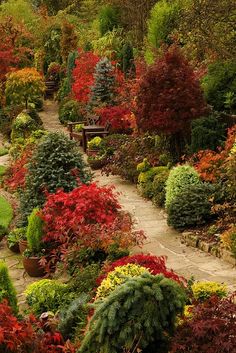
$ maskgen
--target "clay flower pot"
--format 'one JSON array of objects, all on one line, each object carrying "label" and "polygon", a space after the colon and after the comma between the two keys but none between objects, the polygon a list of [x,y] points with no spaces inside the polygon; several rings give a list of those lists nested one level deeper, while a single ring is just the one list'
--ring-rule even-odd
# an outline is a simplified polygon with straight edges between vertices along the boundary
[{"label": "clay flower pot", "polygon": [[39,260],[40,262],[40,257],[33,256],[31,257],[23,257],[23,265],[25,269],[25,270],[30,277],[43,277],[45,274],[45,269],[40,265]]},{"label": "clay flower pot", "polygon": [[21,254],[23,254],[23,253],[27,248],[28,245],[27,240],[20,240],[19,243],[19,249]]},{"label": "clay flower pot", "polygon": [[9,249],[10,250],[15,253],[20,253],[19,242],[16,242],[15,244],[10,247],[8,243],[7,245]]}]

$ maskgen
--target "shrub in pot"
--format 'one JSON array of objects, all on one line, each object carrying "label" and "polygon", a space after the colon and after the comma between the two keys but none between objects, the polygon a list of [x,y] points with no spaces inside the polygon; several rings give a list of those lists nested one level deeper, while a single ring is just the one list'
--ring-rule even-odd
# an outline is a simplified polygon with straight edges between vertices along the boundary
[{"label": "shrub in pot", "polygon": [[43,276],[45,271],[40,264],[40,259],[43,254],[42,249],[43,224],[43,221],[39,215],[40,210],[36,207],[32,212],[28,218],[28,225],[26,234],[27,238],[28,248],[24,251],[23,256],[23,264],[26,271],[31,277],[39,277]]}]

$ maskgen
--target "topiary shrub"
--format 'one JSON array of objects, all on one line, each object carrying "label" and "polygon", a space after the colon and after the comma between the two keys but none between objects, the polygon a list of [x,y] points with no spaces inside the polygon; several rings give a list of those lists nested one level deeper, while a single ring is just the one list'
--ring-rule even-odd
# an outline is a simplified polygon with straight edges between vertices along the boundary
[{"label": "topiary shrub", "polygon": [[218,298],[222,298],[227,296],[228,292],[226,285],[220,283],[214,282],[209,282],[195,282],[191,287],[191,289],[193,293],[194,299],[198,300],[199,301],[203,301],[207,300],[212,296],[217,296]]},{"label": "topiary shrub", "polygon": [[182,191],[178,193],[168,206],[167,209],[168,217],[167,219],[168,225],[172,226],[177,229],[183,229],[188,227],[200,225],[205,223],[210,218],[211,214],[211,204],[209,200],[212,193],[212,187],[208,184],[202,184],[204,183],[196,185],[187,185]]},{"label": "topiary shrub", "polygon": [[226,129],[226,125],[220,121],[220,114],[213,114],[208,117],[204,117],[199,119],[197,119],[192,122],[191,137],[191,142],[190,149],[191,153],[195,153],[201,150],[207,150],[205,149],[216,150],[218,146],[223,146],[227,133]]},{"label": "topiary shrub", "polygon": [[60,306],[65,304],[69,302],[72,297],[68,292],[68,286],[56,280],[44,279],[33,283],[28,286],[25,291],[26,299],[27,303],[31,309],[34,314],[39,315],[44,312],[49,311],[56,312]]},{"label": "topiary shrub", "polygon": [[142,274],[144,275],[129,279],[124,283],[116,288],[104,301],[95,304],[95,312],[90,322],[89,327],[79,351],[81,353],[101,353],[105,352],[114,353],[120,353],[126,351],[134,351],[139,350],[145,353],[156,352],[156,346],[160,352],[168,352],[168,340],[174,329],[177,314],[182,312],[185,302],[185,298],[184,291],[177,283],[162,276],[154,276],[148,273]]},{"label": "topiary shrub", "polygon": [[200,178],[198,174],[195,169],[191,166],[186,164],[186,165],[177,166],[171,170],[168,178],[166,184],[166,200],[165,204],[166,208],[168,208],[173,200],[174,200],[176,196],[184,190],[185,190],[188,185],[198,185],[202,182],[200,182]]},{"label": "topiary shrub", "polygon": [[70,121],[70,122],[74,122],[83,120],[84,118],[82,111],[81,106],[77,101],[73,100],[68,100],[70,101],[63,102],[60,104],[59,113],[59,119],[62,124],[64,124]]},{"label": "topiary shrub", "polygon": [[49,133],[48,135],[44,136],[39,144],[38,144],[28,165],[28,172],[26,180],[24,193],[21,194],[21,211],[23,224],[25,224],[28,216],[35,207],[40,207],[44,204],[45,198],[45,192],[53,193],[60,188],[67,192],[72,190],[78,186],[78,180],[82,183],[86,183],[90,181],[91,177],[86,165],[83,160],[82,156],[77,147],[75,142],[69,140],[69,138],[63,134],[59,133]]},{"label": "topiary shrub", "polygon": [[0,261],[0,301],[1,303],[3,299],[7,299],[9,304],[11,307],[14,313],[17,313],[18,311],[17,300],[16,291],[10,278],[6,264],[4,262]]},{"label": "topiary shrub", "polygon": [[169,168],[165,167],[159,167],[162,168],[158,174],[157,175],[156,174],[152,183],[152,202],[157,206],[162,206],[165,204],[166,192],[166,183],[169,176],[170,171]]},{"label": "topiary shrub", "polygon": [[17,140],[15,139],[21,138],[25,139],[29,137],[32,132],[38,129],[38,125],[35,121],[29,114],[25,112],[21,112],[16,118],[13,122],[12,126],[11,139],[12,143],[13,143]]},{"label": "topiary shrub", "polygon": [[119,286],[123,283],[129,278],[139,276],[144,273],[149,272],[147,268],[144,267],[137,264],[134,264],[130,263],[125,265],[116,267],[113,271],[109,272],[107,276],[102,282],[100,286],[98,288],[96,294],[96,299],[100,298],[104,298],[106,297]]}]

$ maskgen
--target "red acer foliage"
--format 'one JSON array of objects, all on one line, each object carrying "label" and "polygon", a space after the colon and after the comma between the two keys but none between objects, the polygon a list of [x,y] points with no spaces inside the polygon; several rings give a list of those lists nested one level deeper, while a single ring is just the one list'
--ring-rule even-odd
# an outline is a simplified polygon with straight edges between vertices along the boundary
[{"label": "red acer foliage", "polygon": [[170,351],[172,353],[184,353],[188,352],[195,353],[236,353],[236,348],[235,344],[236,340],[236,320],[235,315],[236,311],[235,296],[230,298],[220,300],[219,298],[213,297],[203,304],[199,304],[192,308],[191,316],[183,318],[183,323],[179,326],[172,342],[172,347]]},{"label": "red acer foliage", "polygon": [[226,140],[224,148],[216,152],[210,150],[206,150],[200,151],[192,157],[195,159],[195,168],[198,172],[202,179],[209,182],[215,182],[225,174],[225,163],[233,146],[235,142],[236,136],[236,125],[228,130],[227,140]]},{"label": "red acer foliage", "polygon": [[190,122],[193,119],[203,115],[206,111],[206,106],[200,86],[199,82],[196,78],[193,70],[178,48],[172,47],[165,52],[164,56],[156,61],[154,65],[150,66],[146,73],[141,81],[139,91],[137,97],[137,125],[141,131],[158,132],[158,133],[173,134],[185,131],[189,128]]},{"label": "red acer foliage", "polygon": [[83,52],[80,48],[79,50],[79,56],[77,60],[76,61],[76,66],[74,70],[73,71],[73,79],[74,83],[72,87],[73,92],[77,100],[82,103],[88,103],[91,87],[94,82],[94,75],[95,67],[98,62],[100,58],[93,53],[91,52]]},{"label": "red acer foliage", "polygon": [[0,305],[0,351],[3,352],[23,353],[28,352],[28,348],[32,347],[32,343],[34,340],[35,333],[34,332],[31,323],[28,321],[19,321],[12,313],[12,311],[5,300]]},{"label": "red acer foliage", "polygon": [[120,259],[116,261],[111,264],[106,265],[103,269],[103,273],[97,280],[97,284],[100,285],[103,279],[106,278],[108,273],[112,271],[117,267],[119,266],[123,266],[130,263],[139,265],[147,268],[153,275],[162,274],[166,277],[174,280],[184,285],[187,285],[187,281],[183,277],[179,276],[172,270],[167,269],[166,266],[166,258],[167,257],[163,256],[158,257],[153,255],[147,254],[136,254],[138,255],[127,256]]},{"label": "red acer foliage", "polygon": [[135,119],[132,119],[132,114],[129,109],[126,108],[121,106],[108,106],[106,107],[97,109],[96,112],[100,117],[101,124],[105,125],[110,122],[111,127],[111,131],[115,133],[123,133],[135,127]]},{"label": "red acer foliage", "polygon": [[28,171],[26,166],[29,161],[31,157],[33,152],[33,149],[32,144],[31,146],[27,146],[27,147],[20,157],[14,161],[12,163],[7,171],[6,176],[4,179],[4,183],[7,187],[9,190],[13,192],[18,190],[19,189],[24,189],[25,185],[25,179]]},{"label": "red acer foliage", "polygon": [[96,224],[111,225],[117,217],[118,211],[121,207],[118,202],[112,187],[100,187],[95,183],[88,185],[82,185],[68,193],[61,190],[59,190],[54,194],[49,194],[45,205],[42,212],[42,216],[46,225],[44,241],[46,242],[55,241],[62,244],[69,237],[73,238],[80,234],[83,228],[93,224],[98,225]]}]

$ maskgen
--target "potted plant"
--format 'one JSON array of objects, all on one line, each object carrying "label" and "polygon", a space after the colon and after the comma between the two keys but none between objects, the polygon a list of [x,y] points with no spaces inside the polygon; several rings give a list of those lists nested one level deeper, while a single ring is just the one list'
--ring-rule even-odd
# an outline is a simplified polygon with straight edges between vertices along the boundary
[{"label": "potted plant", "polygon": [[88,146],[87,153],[88,156],[96,156],[98,154],[102,140],[102,138],[98,136],[95,137],[88,142]]},{"label": "potted plant", "polygon": [[26,236],[27,237],[28,247],[23,254],[23,264],[26,271],[31,277],[39,277],[44,276],[45,272],[44,268],[40,264],[40,258],[44,255],[42,247],[43,225],[43,221],[39,215],[40,210],[36,207],[32,212],[28,218],[28,224]]},{"label": "potted plant", "polygon": [[25,245],[26,240],[24,240],[26,232],[26,230],[23,226],[22,228],[16,228],[11,231],[7,236],[7,242],[8,248],[12,251],[16,253],[19,253],[20,251],[20,241],[22,242],[21,245],[21,250],[22,254],[23,252],[27,247],[27,244]]}]

